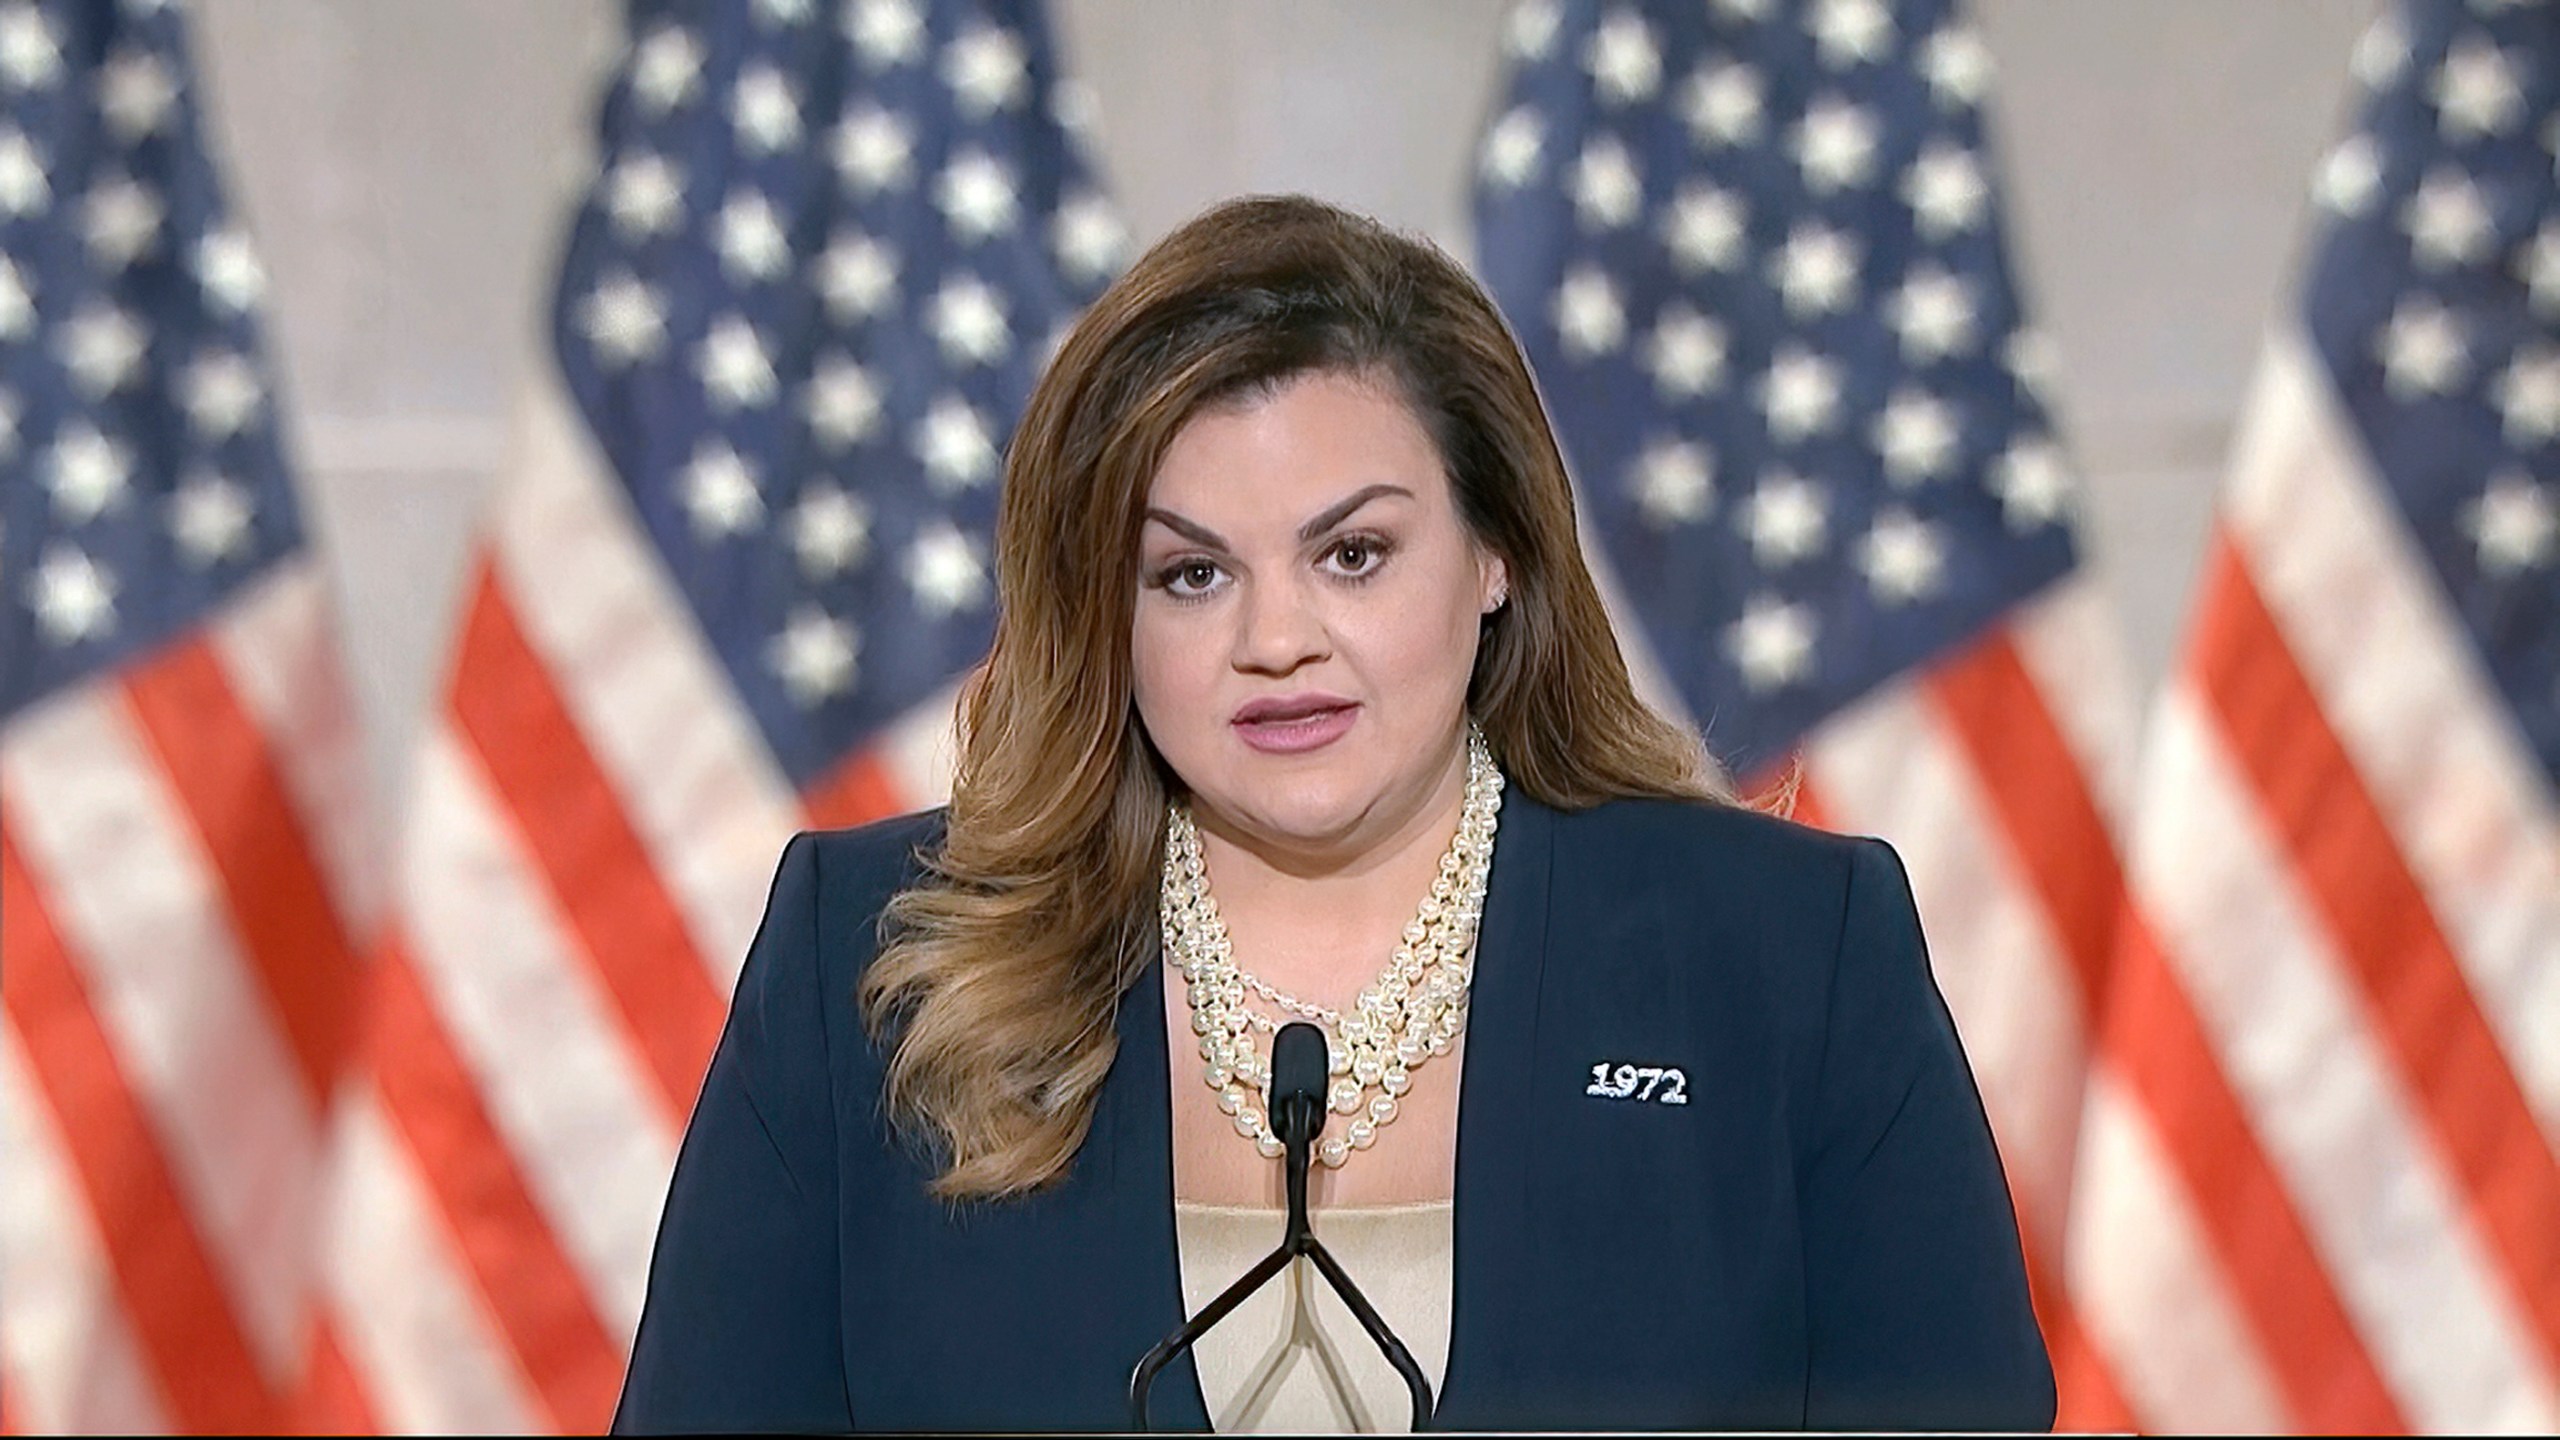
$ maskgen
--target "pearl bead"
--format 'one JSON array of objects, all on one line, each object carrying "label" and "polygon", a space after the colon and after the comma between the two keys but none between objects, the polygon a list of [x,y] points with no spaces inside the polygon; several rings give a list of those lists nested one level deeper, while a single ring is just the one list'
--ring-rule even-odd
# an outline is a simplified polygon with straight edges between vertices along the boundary
[{"label": "pearl bead", "polygon": [[1177,802],[1168,815],[1159,894],[1159,924],[1166,956],[1183,977],[1207,1080],[1238,1128],[1266,1159],[1284,1153],[1258,1103],[1271,1074],[1254,1034],[1276,1035],[1283,1022],[1246,1005],[1250,995],[1283,1012],[1317,1021],[1327,1029],[1328,1108],[1351,1117],[1345,1129],[1317,1145],[1317,1158],[1329,1167],[1374,1144],[1380,1126],[1392,1119],[1419,1063],[1446,1050],[1463,1025],[1475,943],[1504,783],[1481,734],[1469,729],[1467,784],[1457,835],[1440,857],[1437,876],[1378,977],[1342,1014],[1289,996],[1235,965],[1233,943],[1211,893],[1197,827],[1189,810]]}]

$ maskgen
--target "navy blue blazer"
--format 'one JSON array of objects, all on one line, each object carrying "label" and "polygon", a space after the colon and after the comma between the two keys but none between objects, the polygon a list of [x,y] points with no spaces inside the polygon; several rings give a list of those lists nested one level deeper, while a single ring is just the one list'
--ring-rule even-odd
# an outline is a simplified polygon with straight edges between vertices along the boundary
[{"label": "navy blue blazer", "polygon": [[[1512,790],[1506,798],[1485,906],[1461,1073],[1450,1344],[1436,1424],[1449,1429],[2046,1429],[2054,1412],[2050,1367],[2028,1299],[2011,1204],[1977,1092],[1931,975],[1908,886],[1893,851],[1735,809],[1643,800],[1560,813]],[[940,821],[931,814],[792,841],[674,1170],[616,1430],[1122,1430],[1133,1364],[1184,1318],[1174,1217],[1162,965],[1150,967],[1120,1006],[1119,1048],[1086,1139],[1064,1181],[1027,1198],[953,1210],[924,1193],[930,1165],[888,1132],[878,1102],[882,1060],[862,1033],[853,999],[885,900],[909,882]],[[1209,1428],[1188,1356],[1158,1377],[1152,1418],[1157,1428]],[[1590,1093],[1619,1063],[1680,1068],[1687,1104]]]}]

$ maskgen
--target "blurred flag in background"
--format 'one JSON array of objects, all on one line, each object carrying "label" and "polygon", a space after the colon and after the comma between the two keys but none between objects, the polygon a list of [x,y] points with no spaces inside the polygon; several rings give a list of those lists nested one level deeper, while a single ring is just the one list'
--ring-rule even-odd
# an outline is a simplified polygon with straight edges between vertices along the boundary
[{"label": "blurred flag in background", "polygon": [[1526,344],[1575,474],[1592,540],[1624,596],[1619,621],[1747,785],[1802,760],[1798,817],[1889,838],[1905,858],[1945,989],[2003,1147],[2040,1315],[2064,1382],[2064,1427],[2122,1427],[2133,1419],[2063,1273],[2077,1116],[2124,887],[2113,841],[2134,713],[2118,649],[2073,537],[2074,486],[2045,411],[2004,241],[1984,123],[1988,54],[1947,0],[1670,3],[1537,2],[1515,10],[1507,39],[1514,70],[1480,147],[1476,213],[1480,267]]},{"label": "blurred flag in background", "polygon": [[2177,1098],[2148,1133],[2102,1088],[2085,1121],[2074,1273],[2104,1278],[2118,1371],[2144,1418],[2163,1427],[2366,1432],[2560,1429],[2560,692],[2560,14],[2544,7],[2420,0],[2387,12],[2358,50],[2362,114],[2318,175],[2319,222],[2301,292],[2279,322],[2238,444],[2187,646],[2153,720],[2132,862],[2144,923],[2128,924],[2104,1044]]},{"label": "blurred flag in background", "polygon": [[262,275],[206,152],[182,16],[174,6],[0,3],[0,565],[0,904],[6,1017],[0,1048],[0,1423],[12,1429],[255,1431],[285,1424],[307,1349],[333,1343],[313,1326],[310,1234],[319,1210],[329,1111],[357,1021],[359,878],[373,863],[361,822],[361,750],[325,591],[277,440],[276,397],[257,332]]},{"label": "blurred flag in background", "polygon": [[1043,11],[1024,4],[640,0],[630,8],[630,48],[603,102],[597,177],[576,218],[555,295],[550,351],[466,593],[454,669],[408,805],[394,939],[382,955],[361,1100],[350,1107],[328,1270],[348,1363],[317,1378],[314,1416],[331,1428],[597,1431],[610,1419],[674,1153],[782,844],[793,830],[938,803],[953,684],[992,635],[990,540],[1000,454],[1050,338],[1116,269],[1121,235],[1076,150]]}]

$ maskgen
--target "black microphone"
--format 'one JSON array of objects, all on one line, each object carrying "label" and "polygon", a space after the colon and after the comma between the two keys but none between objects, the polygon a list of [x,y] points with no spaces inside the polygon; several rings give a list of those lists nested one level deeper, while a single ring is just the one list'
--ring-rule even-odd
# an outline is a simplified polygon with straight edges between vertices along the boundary
[{"label": "black microphone", "polygon": [[1435,1407],[1431,1388],[1407,1350],[1312,1231],[1306,1204],[1307,1180],[1313,1149],[1327,1121],[1326,1092],[1330,1066],[1327,1040],[1318,1026],[1301,1021],[1283,1025],[1274,1037],[1266,1109],[1273,1132],[1284,1146],[1286,1221],[1283,1243],[1142,1358],[1132,1375],[1130,1393],[1133,1429],[1148,1431],[1148,1397],[1156,1374],[1300,1254],[1311,1260],[1406,1383],[1412,1402],[1412,1429],[1425,1430]]},{"label": "black microphone", "polygon": [[1318,1026],[1299,1020],[1282,1026],[1273,1040],[1267,1105],[1272,1129],[1285,1148],[1288,1238],[1310,1232],[1306,1211],[1305,1188],[1313,1149],[1327,1118],[1326,1093],[1329,1070],[1329,1045]]}]

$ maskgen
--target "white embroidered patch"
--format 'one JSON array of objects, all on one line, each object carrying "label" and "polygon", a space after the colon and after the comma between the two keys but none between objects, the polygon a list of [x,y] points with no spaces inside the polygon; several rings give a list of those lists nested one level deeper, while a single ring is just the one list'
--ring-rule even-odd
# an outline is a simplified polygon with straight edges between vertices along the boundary
[{"label": "white embroidered patch", "polygon": [[1686,1074],[1680,1067],[1642,1066],[1602,1061],[1592,1065],[1592,1078],[1585,1095],[1601,1098],[1673,1105],[1688,1105]]}]

